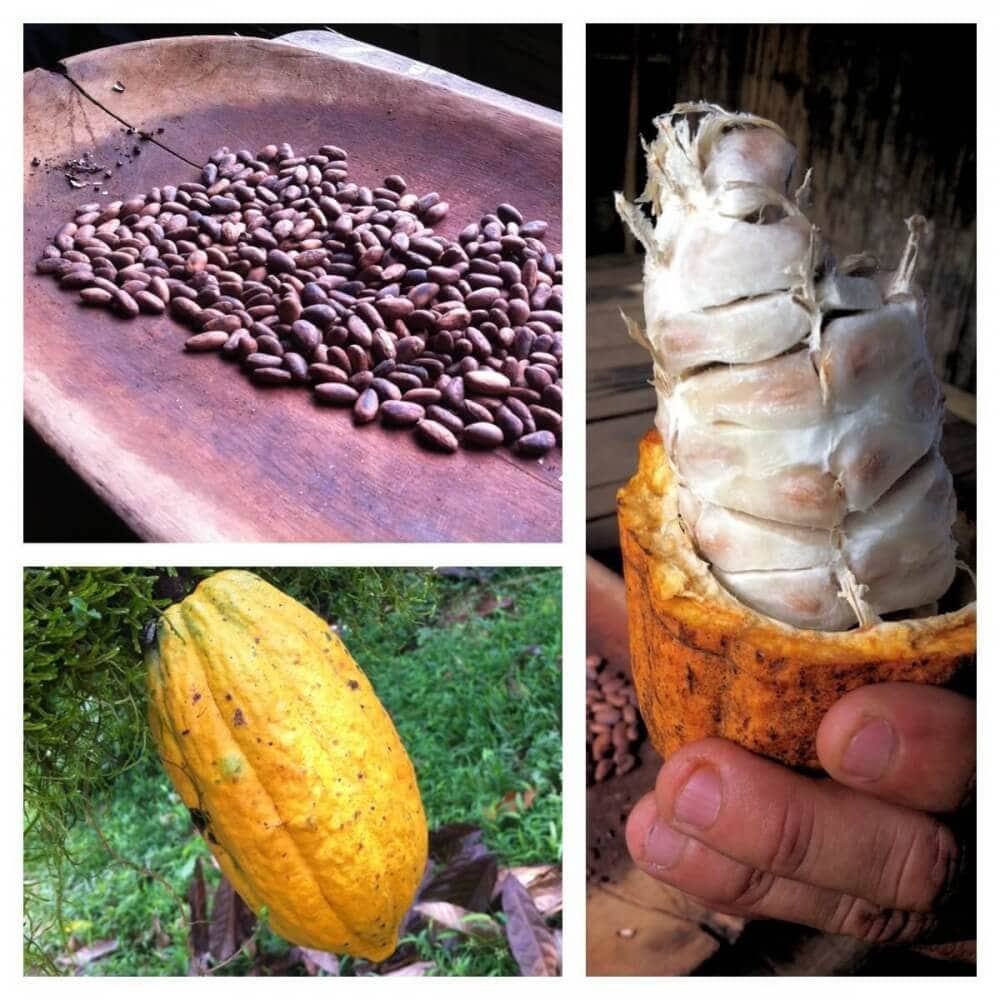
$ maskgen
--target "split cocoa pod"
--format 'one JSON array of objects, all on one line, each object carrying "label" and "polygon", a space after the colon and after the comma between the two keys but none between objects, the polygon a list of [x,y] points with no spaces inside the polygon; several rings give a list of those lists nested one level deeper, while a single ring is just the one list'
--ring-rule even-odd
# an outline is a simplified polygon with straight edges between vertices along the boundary
[{"label": "split cocoa pod", "polygon": [[972,602],[953,612],[900,621],[887,621],[850,631],[825,632],[789,626],[751,610],[724,589],[697,553],[682,525],[675,482],[658,432],[650,431],[640,444],[638,471],[617,496],[626,590],[632,672],[641,711],[654,747],[666,758],[688,742],[716,735],[789,765],[817,768],[815,735],[825,712],[845,693],[863,685],[895,681],[956,685],[973,670],[976,647],[976,606]]},{"label": "split cocoa pod", "polygon": [[250,908],[266,914],[273,931],[297,945],[379,961],[395,951],[399,926],[413,899],[426,865],[428,843],[425,817],[412,764],[390,718],[367,679],[326,621],[252,573],[229,569],[205,579],[189,597],[169,608],[144,638],[152,731],[165,769],[226,877]]}]

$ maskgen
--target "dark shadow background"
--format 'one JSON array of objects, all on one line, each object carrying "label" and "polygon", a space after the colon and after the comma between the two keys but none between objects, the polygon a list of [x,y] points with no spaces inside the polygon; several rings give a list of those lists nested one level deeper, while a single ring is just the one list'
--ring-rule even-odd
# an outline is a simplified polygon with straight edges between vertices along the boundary
[{"label": "dark shadow background", "polygon": [[331,29],[345,36],[433,65],[479,83],[557,110],[561,109],[561,24],[450,24],[446,25],[358,24],[173,24],[77,25],[26,24],[24,30],[24,70],[53,67],[60,60],[79,53],[145,39],[219,34],[271,39],[297,31]]},{"label": "dark shadow background", "polygon": [[[639,141],[629,130],[629,107],[633,70],[637,75],[637,128],[647,141],[656,135],[651,121],[680,101],[709,100],[734,111],[747,111],[767,117],[777,102],[773,91],[783,92],[788,101],[801,97],[807,114],[812,148],[829,151],[839,134],[849,139],[870,127],[884,134],[888,110],[899,115],[896,131],[915,135],[915,145],[929,156],[946,158],[976,133],[976,25],[621,25],[588,26],[587,40],[587,227],[587,255],[622,252],[624,245],[623,227],[614,211],[611,192],[624,189],[626,149]],[[948,178],[970,219],[975,217],[975,160]],[[641,191],[646,171],[640,150],[634,182]],[[872,96],[869,106],[852,105],[852,92]],[[813,158],[800,148],[801,160],[810,164]],[[795,123],[776,119],[787,130]],[[837,118],[838,106],[850,114]]]},{"label": "dark shadow background", "polygon": [[[272,39],[295,31],[331,29],[349,37],[443,69],[520,98],[560,111],[562,102],[561,24],[449,24],[445,25],[361,24],[174,24],[90,25],[28,24],[24,26],[24,72],[37,68],[54,68],[59,61],[76,54],[145,39],[217,34]],[[140,541],[130,528],[110,511],[93,491],[25,423],[24,432],[24,541],[33,542]]]}]

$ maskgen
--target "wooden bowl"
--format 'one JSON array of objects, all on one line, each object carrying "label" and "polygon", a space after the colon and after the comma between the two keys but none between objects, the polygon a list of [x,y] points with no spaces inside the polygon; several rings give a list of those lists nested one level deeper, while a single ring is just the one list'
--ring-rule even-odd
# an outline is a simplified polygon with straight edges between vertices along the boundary
[{"label": "wooden bowl", "polygon": [[[534,116],[522,104],[463,94],[421,79],[281,43],[231,37],[195,37],[140,42],[81,55],[65,62],[66,74],[34,69],[25,80],[25,416],[34,428],[143,539],[153,541],[558,541],[561,527],[561,459],[558,449],[541,461],[520,459],[508,451],[438,455],[423,451],[409,433],[352,427],[350,413],[317,407],[306,390],[256,388],[219,357],[183,353],[184,330],[168,318],[117,319],[104,310],[89,310],[33,268],[44,247],[80,203],[132,197],[155,186],[197,179],[200,166],[218,145],[253,149],[284,141],[308,153],[329,142],[348,149],[353,179],[377,187],[388,173],[401,173],[416,192],[439,191],[452,208],[439,230],[451,236],[504,201],[550,223],[548,244],[558,250],[561,236],[561,129],[542,114]],[[102,190],[70,188],[61,165],[85,152],[113,173],[94,175]]]}]

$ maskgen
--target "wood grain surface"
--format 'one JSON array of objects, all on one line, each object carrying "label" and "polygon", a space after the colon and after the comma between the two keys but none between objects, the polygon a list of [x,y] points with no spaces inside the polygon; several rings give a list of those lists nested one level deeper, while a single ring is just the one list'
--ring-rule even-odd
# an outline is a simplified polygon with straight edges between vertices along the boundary
[{"label": "wood grain surface", "polygon": [[[439,230],[450,236],[505,200],[515,203],[529,217],[549,220],[549,246],[559,249],[561,226],[561,132],[551,121],[407,76],[280,43],[234,38],[194,38],[135,43],[76,57],[65,62],[66,75],[38,70],[25,74],[25,418],[143,539],[153,541],[558,541],[561,522],[561,456],[557,450],[541,461],[520,460],[507,451],[439,456],[422,451],[409,433],[352,427],[349,413],[318,408],[306,390],[255,388],[218,356],[193,356],[181,350],[186,333],[168,318],[117,319],[104,311],[86,310],[33,267],[44,246],[79,203],[127,198],[159,185],[196,179],[198,166],[220,145],[256,150],[267,143],[287,141],[306,153],[330,142],[348,149],[353,180],[371,185],[398,171],[419,194],[436,189],[452,208]],[[71,188],[58,165],[85,152],[113,171],[100,190]],[[124,131],[153,132],[148,142]]]}]

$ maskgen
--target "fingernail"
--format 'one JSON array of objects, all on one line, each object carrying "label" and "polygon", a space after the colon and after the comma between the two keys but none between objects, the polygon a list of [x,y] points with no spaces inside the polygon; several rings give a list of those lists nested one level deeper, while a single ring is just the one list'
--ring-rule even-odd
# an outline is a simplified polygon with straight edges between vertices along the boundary
[{"label": "fingernail", "polygon": [[712,766],[700,766],[691,775],[676,797],[674,804],[674,817],[682,823],[701,829],[710,827],[716,821],[721,805],[721,784],[718,774]]},{"label": "fingernail", "polygon": [[887,768],[895,749],[897,740],[894,730],[884,719],[873,719],[864,724],[850,740],[842,756],[841,765],[846,774],[872,781],[881,777]]},{"label": "fingernail", "polygon": [[677,832],[667,825],[658,820],[649,829],[644,846],[644,854],[643,861],[648,865],[661,869],[670,869],[679,861],[688,840],[684,835]]}]

